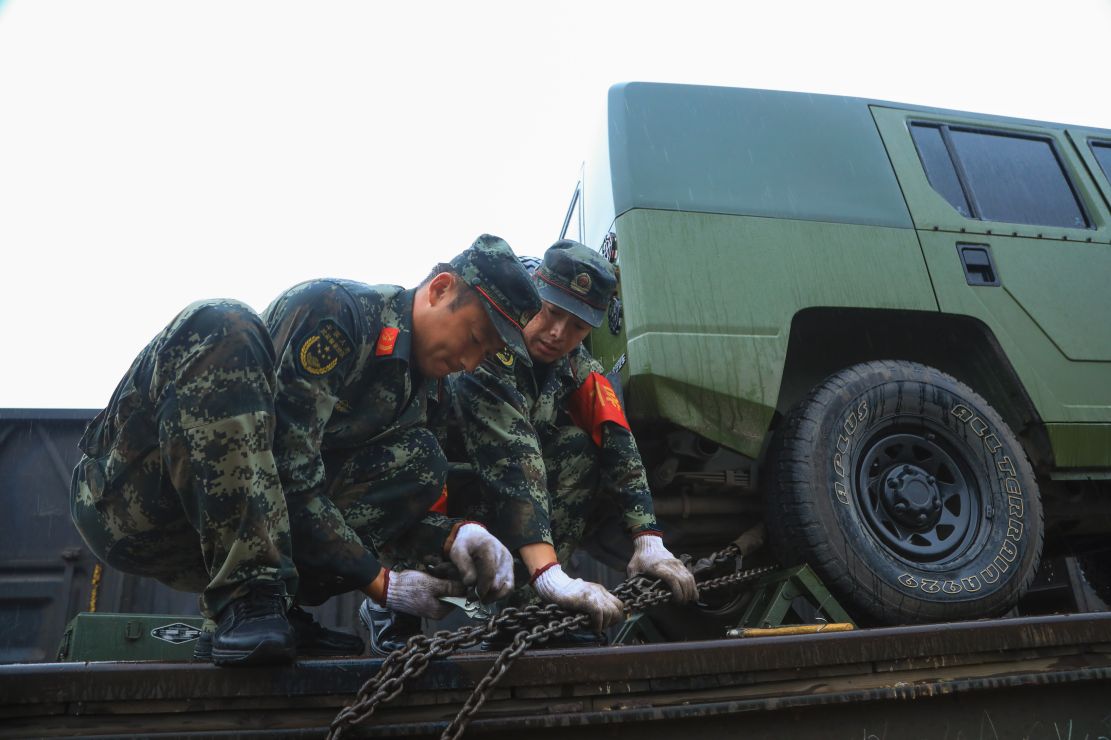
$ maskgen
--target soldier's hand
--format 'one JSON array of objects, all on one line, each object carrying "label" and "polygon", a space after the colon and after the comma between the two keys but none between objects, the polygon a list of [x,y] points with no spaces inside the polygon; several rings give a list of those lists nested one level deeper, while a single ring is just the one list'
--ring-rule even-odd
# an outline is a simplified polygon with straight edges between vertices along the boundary
[{"label": "soldier's hand", "polygon": [[455,608],[451,605],[438,600],[442,596],[464,596],[465,588],[461,582],[435,578],[419,570],[389,571],[386,589],[386,608],[434,620],[445,618]]},{"label": "soldier's hand", "polygon": [[693,575],[663,544],[662,540],[658,535],[641,535],[635,539],[635,552],[627,567],[627,575],[631,577],[639,573],[644,573],[662,580],[672,592],[675,603],[685,603],[697,598],[697,588]]},{"label": "soldier's hand", "polygon": [[622,602],[600,584],[586,581],[579,578],[573,579],[566,575],[558,563],[548,567],[534,580],[533,585],[541,597],[571,611],[584,612],[591,616],[593,629],[597,632],[613,624],[620,622],[624,618]]},{"label": "soldier's hand", "polygon": [[505,546],[479,523],[465,522],[458,528],[449,552],[449,558],[459,571],[465,586],[475,587],[481,600],[485,602],[496,600],[508,595],[513,587],[513,567],[512,556]]}]

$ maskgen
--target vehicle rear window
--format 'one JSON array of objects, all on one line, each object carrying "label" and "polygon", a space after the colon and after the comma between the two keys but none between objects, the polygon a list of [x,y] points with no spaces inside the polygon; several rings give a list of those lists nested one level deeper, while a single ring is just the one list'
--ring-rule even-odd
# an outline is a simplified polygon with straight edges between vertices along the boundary
[{"label": "vehicle rear window", "polygon": [[1106,177],[1111,181],[1111,143],[1092,141],[1090,144],[1091,149]]},{"label": "vehicle rear window", "polygon": [[958,212],[967,217],[971,216],[969,206],[939,127],[917,125],[910,127],[923,166],[931,186],[949,202]]},{"label": "vehicle rear window", "polygon": [[992,221],[1086,229],[1090,224],[1056,153],[1052,141],[1047,138],[981,130],[938,124],[913,123],[910,130],[929,182],[956,210],[966,217]]}]

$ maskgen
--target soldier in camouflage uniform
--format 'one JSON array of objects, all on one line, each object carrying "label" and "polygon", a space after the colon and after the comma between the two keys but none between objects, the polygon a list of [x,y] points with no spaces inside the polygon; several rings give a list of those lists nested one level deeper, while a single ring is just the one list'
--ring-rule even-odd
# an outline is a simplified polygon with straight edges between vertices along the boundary
[{"label": "soldier in camouflage uniform", "polygon": [[590,518],[608,498],[621,511],[626,529],[634,539],[634,554],[627,567],[629,575],[641,572],[660,578],[670,587],[677,602],[686,602],[697,596],[694,578],[664,546],[654,516],[652,499],[642,462],[617,396],[595,361],[581,343],[592,328],[600,325],[617,284],[614,268],[596,253],[576,242],[565,240],[552,245],[532,275],[544,305],[523,331],[532,366],[509,353],[499,353],[471,373],[451,377],[452,397],[468,455],[478,474],[482,496],[468,504],[468,515],[489,523],[491,529],[527,566],[533,588],[544,599],[573,610],[589,612],[596,630],[622,619],[622,603],[599,584],[569,578],[560,567],[580,543]]},{"label": "soldier in camouflage uniform", "polygon": [[158,579],[177,589],[201,592],[202,613],[217,623],[208,641],[216,664],[283,662],[292,658],[298,645],[326,653],[361,651],[361,640],[322,629],[306,613],[286,607],[301,583],[307,604],[355,587],[401,611],[437,617],[449,608],[437,600],[440,595],[461,593],[464,585],[412,571],[389,574],[376,555],[394,543],[418,552],[427,547],[449,558],[467,581],[494,599],[513,587],[510,558],[504,547],[480,527],[426,514],[441,492],[446,464],[432,434],[423,425],[439,379],[454,371],[474,368],[484,357],[505,346],[527,358],[520,330],[539,306],[535,290],[505,241],[485,235],[413,290],[334,280],[306,282],[281,295],[261,316],[235,301],[205,301],[188,307],[140,353],[104,411],[90,424],[80,444],[84,455],[74,471],[70,509],[76,525],[95,555],[120,570]]},{"label": "soldier in camouflage uniform", "polygon": [[[502,546],[481,527],[428,512],[442,492],[448,463],[426,423],[429,409],[439,398],[439,380],[450,373],[474,368],[488,355],[505,347],[527,358],[521,328],[540,307],[534,287],[503,240],[484,235],[467,251],[439,268],[416,291],[331,280],[300,284],[276,300],[263,314],[276,345],[288,348],[278,361],[279,423],[274,446],[289,512],[295,560],[301,579],[299,595],[305,603],[318,603],[331,595],[359,588],[378,601],[407,602],[402,611],[438,619],[450,610],[429,589],[424,600],[410,591],[404,576],[380,567],[381,557],[420,561],[425,554],[444,554],[462,573],[464,585],[474,585],[482,597],[497,598],[512,588],[511,560]],[[462,332],[450,322],[455,313],[473,318]]]}]

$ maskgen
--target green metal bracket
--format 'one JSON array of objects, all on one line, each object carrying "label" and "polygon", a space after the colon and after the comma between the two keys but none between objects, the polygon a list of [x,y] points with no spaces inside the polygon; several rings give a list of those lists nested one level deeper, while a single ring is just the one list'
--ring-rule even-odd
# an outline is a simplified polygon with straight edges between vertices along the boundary
[{"label": "green metal bracket", "polygon": [[655,626],[646,613],[636,613],[624,622],[612,641],[613,644],[659,643],[667,641]]},{"label": "green metal bracket", "polygon": [[808,565],[804,565],[772,572],[757,580],[753,585],[753,597],[742,618],[740,626],[745,627],[770,628],[813,621],[813,615],[800,613],[797,599],[801,599],[819,616],[830,622],[855,623],[821,582]]},{"label": "green metal bracket", "polygon": [[[768,573],[747,586],[752,595],[738,626],[750,628],[769,628],[797,624],[813,623],[816,617],[832,623],[855,623],[807,565],[802,565]],[[624,623],[613,639],[613,644],[653,643],[668,642],[656,627],[648,613],[640,613],[632,616]]]}]

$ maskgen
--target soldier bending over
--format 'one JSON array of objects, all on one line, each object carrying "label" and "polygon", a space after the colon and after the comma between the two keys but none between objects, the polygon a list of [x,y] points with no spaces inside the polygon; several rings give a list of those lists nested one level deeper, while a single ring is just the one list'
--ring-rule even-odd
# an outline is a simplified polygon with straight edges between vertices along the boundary
[{"label": "soldier bending over", "polygon": [[392,547],[443,554],[486,598],[497,598],[512,589],[512,562],[505,548],[481,527],[427,514],[442,489],[447,466],[437,442],[424,423],[442,377],[459,370],[469,370],[506,345],[526,359],[521,329],[540,305],[528,276],[504,241],[485,234],[447,265],[441,265],[415,290],[329,279],[303,283],[282,294],[260,317],[244,304],[223,299],[190,305],[140,353],[103,412],[90,424],[80,444],[84,455],[74,471],[71,496],[72,519],[93,552],[107,564],[129,573],[153,577],[177,589],[199,592],[202,612],[217,625],[205,638],[215,664],[286,662],[300,649],[303,654],[352,654],[363,650],[357,637],[324,629],[289,600],[312,604],[355,588],[382,604],[416,616],[440,617],[450,609],[438,596],[462,593],[464,585],[413,570],[391,573],[379,563],[379,554]]},{"label": "soldier bending over", "polygon": [[[544,306],[524,328],[524,337],[531,364],[510,353],[498,353],[473,372],[453,375],[448,382],[467,454],[479,477],[478,496],[449,492],[448,508],[484,522],[524,562],[536,593],[545,600],[592,616],[594,629],[599,630],[623,618],[621,602],[600,584],[570,578],[561,567],[580,543],[589,520],[607,500],[619,510],[634,541],[634,553],[627,567],[628,575],[642,572],[663,579],[677,602],[691,601],[697,593],[693,575],[665,548],[656,521],[644,467],[615,392],[581,342],[601,322],[616,287],[615,268],[584,245],[564,239],[549,248],[532,275]],[[397,648],[418,626],[404,616],[385,613],[368,600],[359,612],[371,633],[373,651],[381,653]]]}]

